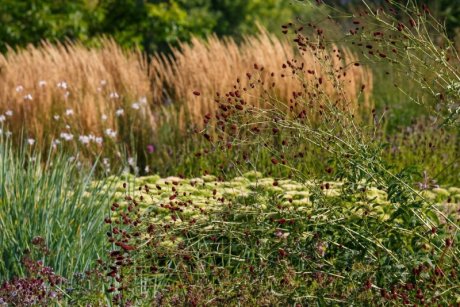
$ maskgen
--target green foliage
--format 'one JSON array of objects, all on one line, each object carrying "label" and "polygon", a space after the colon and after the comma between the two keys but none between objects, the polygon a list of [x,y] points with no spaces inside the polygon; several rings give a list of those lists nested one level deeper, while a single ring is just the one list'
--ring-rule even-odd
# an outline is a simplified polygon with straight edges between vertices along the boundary
[{"label": "green foliage", "polygon": [[138,46],[148,52],[167,49],[168,44],[173,44],[179,40],[186,41],[193,35],[204,37],[212,33],[220,35],[231,35],[238,36],[255,31],[258,22],[273,28],[278,27],[281,22],[291,19],[298,7],[290,5],[289,1],[272,0],[268,1],[252,0],[239,0],[235,1],[219,0],[179,0],[157,1],[139,1],[127,3],[119,0],[103,0],[100,5],[104,12],[105,17],[101,24],[100,29],[94,29],[101,34],[113,34],[118,42],[126,46]]},{"label": "green foliage", "polygon": [[57,40],[71,39],[86,40],[90,37],[90,33],[91,19],[97,18],[98,12],[86,0],[68,1],[44,1],[40,0],[28,1],[0,0],[0,51],[5,51],[6,46],[23,46],[29,43],[35,44],[44,39]]},{"label": "green foliage", "polygon": [[114,0],[102,1],[100,5],[104,13],[104,18],[101,23],[99,28],[94,29],[96,34],[111,34],[122,46],[135,46],[140,47],[147,51],[152,51],[158,48],[164,48],[169,44],[179,40],[188,40],[192,34],[201,35],[209,34],[211,19],[205,8],[201,9],[194,9],[188,12],[177,1],[159,2],[133,1],[129,2]]},{"label": "green foliage", "polygon": [[458,1],[444,0],[440,0],[438,1],[430,1],[429,5],[431,5],[435,15],[445,21],[446,28],[450,37],[453,38],[457,35],[457,32],[460,27],[460,6]]},{"label": "green foliage", "polygon": [[[112,189],[111,184],[120,182],[116,176],[102,182],[91,182],[92,174],[81,171],[76,163],[69,163],[65,156],[40,160],[29,153],[30,147],[14,155],[9,144],[0,143],[0,229],[1,275],[8,277],[23,273],[18,260],[35,236],[43,240],[44,261],[66,277],[87,269],[92,261],[104,254],[106,264],[73,281],[74,291],[63,290],[64,297],[75,304],[107,304],[105,294],[110,294],[116,304],[182,305],[290,305],[298,303],[308,305],[356,304],[363,305],[439,304],[446,305],[458,303],[459,267],[459,188],[438,188],[430,174],[454,173],[445,176],[449,182],[458,180],[458,128],[415,125],[395,136],[386,136],[382,127],[385,117],[373,109],[371,122],[360,122],[340,103],[340,84],[333,68],[330,73],[315,77],[316,87],[294,95],[290,108],[284,108],[276,97],[260,96],[270,104],[268,108],[255,108],[243,103],[241,96],[251,94],[236,85],[225,98],[215,101],[222,106],[217,126],[208,125],[203,132],[204,144],[191,137],[181,144],[185,151],[176,151],[181,136],[173,137],[169,126],[161,127],[159,143],[166,148],[158,150],[158,170],[179,173],[210,172],[219,175],[241,176],[228,181],[210,175],[193,179],[126,176],[129,182]],[[163,2],[105,2],[99,22],[123,44],[143,46],[144,50],[153,50],[178,38],[187,39],[191,29],[229,34],[236,29],[245,31],[245,17],[253,11],[264,12],[265,1],[178,1]],[[315,24],[313,35],[303,36],[294,30],[301,51],[312,47],[320,65],[328,65],[327,41]],[[110,201],[114,190],[116,200],[104,221],[108,224],[107,240],[104,244],[102,204]],[[442,90],[458,90],[454,70],[438,88]],[[411,66],[425,83],[425,72],[433,67],[425,63]],[[289,77],[304,78],[305,71],[287,61],[293,72]],[[322,89],[328,82],[334,85],[339,96],[330,96]],[[225,12],[235,20],[234,28],[217,12]],[[418,30],[409,30],[412,40],[424,38]],[[264,178],[260,172],[244,173],[247,169],[260,170],[273,177]],[[150,29],[159,29],[160,37],[149,36]],[[436,109],[426,108],[430,115],[437,115]],[[257,70],[246,76],[254,81]],[[371,12],[372,21],[383,21]],[[108,254],[100,252],[111,244]],[[419,15],[418,23],[427,22]]]},{"label": "green foliage", "polygon": [[[125,182],[117,178],[117,201],[112,206],[112,216],[108,220],[109,240],[112,244],[103,273],[100,282],[105,283],[115,304],[146,304],[169,305],[193,303],[199,305],[205,302],[229,305],[240,303],[250,305],[262,302],[266,305],[311,304],[318,300],[327,302],[380,304],[386,301],[414,303],[418,300],[416,287],[422,289],[425,301],[451,302],[457,299],[455,291],[442,291],[458,282],[456,250],[444,243],[452,236],[447,225],[442,226],[433,210],[429,209],[420,199],[411,199],[396,181],[381,190],[360,184],[353,188],[341,182],[328,182],[328,188],[319,188],[320,181],[301,182],[287,179],[263,178],[260,173],[251,172],[227,181],[220,181],[211,176],[189,179],[177,178],[142,177]],[[415,209],[430,213],[438,228],[424,236],[426,226],[410,212]],[[382,288],[390,293],[396,288],[400,295],[389,297],[381,295]],[[399,179],[406,179],[407,174],[398,174]],[[445,204],[437,204],[437,208],[444,210]],[[357,182],[364,177],[358,175]]]},{"label": "green foliage", "polygon": [[[62,41],[66,39],[79,40],[91,45],[97,42],[96,38],[102,35],[114,36],[118,42],[125,47],[138,47],[148,52],[167,49],[169,44],[173,44],[179,40],[187,41],[193,34],[202,37],[212,33],[236,36],[254,32],[259,22],[270,30],[278,30],[280,24],[299,16],[305,20],[311,13],[297,0],[286,1],[280,0],[180,0],[138,0],[134,1],[114,0],[95,1],[89,0],[63,1],[40,0],[28,1],[0,0],[0,51],[4,52],[7,46],[24,46],[29,43],[36,44],[44,39]],[[432,8],[435,15],[445,19],[449,35],[454,35],[455,29],[460,25],[458,7],[451,1],[433,1]],[[341,1],[342,4],[354,3],[351,1]]]},{"label": "green foliage", "polygon": [[291,5],[290,1],[272,0],[267,1],[255,0],[220,1],[210,0],[169,0],[165,1],[151,0],[126,1],[122,0],[103,0],[94,2],[89,0],[65,1],[52,1],[46,0],[24,1],[0,0],[0,51],[5,51],[7,46],[23,46],[29,43],[35,44],[44,39],[61,41],[65,39],[79,40],[91,45],[97,42],[96,38],[103,35],[113,36],[123,47],[138,47],[148,52],[167,49],[169,44],[188,40],[194,35],[202,37],[213,33],[238,36],[256,31],[258,22],[272,29],[278,28],[281,23],[293,18],[295,12],[299,10],[298,6]]},{"label": "green foliage", "polygon": [[101,251],[104,236],[99,231],[102,223],[104,208],[111,196],[110,186],[103,187],[103,182],[96,184],[92,183],[92,171],[79,168],[76,162],[71,161],[69,156],[63,155],[44,158],[31,152],[26,144],[23,151],[14,152],[10,143],[0,136],[0,281],[16,276],[23,276],[25,270],[21,265],[22,258],[31,248],[31,243],[38,238],[43,241],[45,249],[41,260],[56,269],[56,273],[72,279],[74,273],[79,272],[89,267]]}]

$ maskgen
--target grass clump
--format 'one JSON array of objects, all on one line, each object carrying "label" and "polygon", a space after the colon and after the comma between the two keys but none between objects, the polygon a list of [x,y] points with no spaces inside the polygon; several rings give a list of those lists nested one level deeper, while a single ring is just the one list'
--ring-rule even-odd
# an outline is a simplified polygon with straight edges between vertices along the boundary
[{"label": "grass clump", "polygon": [[92,184],[93,177],[92,170],[86,170],[70,157],[65,155],[43,157],[26,145],[23,151],[16,152],[9,141],[1,138],[0,143],[0,245],[0,274],[2,282],[16,276],[23,276],[25,272],[21,262],[23,258],[32,248],[32,242],[38,240],[45,245],[40,260],[54,269],[56,273],[70,279],[74,278],[73,274],[90,268],[95,256],[102,252],[104,236],[100,235],[100,228],[103,222],[104,210],[113,194],[110,186],[103,183]]}]

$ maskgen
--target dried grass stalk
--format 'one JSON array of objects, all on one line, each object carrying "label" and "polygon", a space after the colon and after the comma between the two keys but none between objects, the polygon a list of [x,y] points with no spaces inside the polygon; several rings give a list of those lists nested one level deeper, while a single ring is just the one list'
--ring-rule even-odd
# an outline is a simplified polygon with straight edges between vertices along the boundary
[{"label": "dried grass stalk", "polygon": [[[260,91],[267,90],[281,100],[288,101],[294,91],[298,91],[302,85],[297,78],[290,77],[288,69],[284,78],[278,73],[272,78],[269,72],[278,70],[287,59],[304,62],[306,69],[313,69],[319,74],[327,73],[326,69],[309,54],[299,55],[287,40],[281,39],[261,29],[258,36],[247,36],[240,45],[230,38],[222,39],[212,36],[205,41],[194,38],[189,44],[183,43],[169,55],[159,54],[153,55],[149,65],[145,55],[136,50],[124,51],[111,39],[101,40],[99,48],[88,48],[78,43],[51,44],[46,42],[37,47],[30,46],[23,50],[15,51],[11,49],[6,55],[0,55],[0,114],[10,109],[14,114],[9,129],[19,131],[24,128],[38,141],[49,141],[70,128],[75,132],[82,134],[104,135],[106,129],[136,133],[141,131],[146,135],[151,135],[159,121],[159,108],[170,102],[177,106],[177,113],[168,108],[169,115],[160,118],[179,118],[178,123],[183,130],[191,121],[197,126],[201,126],[204,114],[214,113],[216,106],[213,100],[216,92],[223,92],[232,88],[238,76],[249,86],[246,74],[255,63],[264,67],[264,74],[254,76],[252,82],[259,78],[266,84]],[[369,70],[354,66],[344,79],[343,88],[350,102],[348,107],[353,111],[371,108],[372,76]],[[333,60],[337,67],[355,61],[355,56],[346,50],[343,55],[346,61]],[[249,103],[259,106],[263,103],[258,92],[253,90]],[[141,105],[141,112],[132,108],[132,104],[139,101],[142,97],[146,97],[147,104]],[[331,93],[337,90],[332,83],[326,86]],[[201,92],[200,98],[192,97],[194,89]],[[116,111],[121,108],[125,111],[123,116],[116,116]],[[360,105],[357,98],[362,94],[364,103]],[[69,109],[73,110],[73,115],[65,115]],[[361,92],[363,83],[367,87]],[[108,119],[100,120],[105,115]]]}]

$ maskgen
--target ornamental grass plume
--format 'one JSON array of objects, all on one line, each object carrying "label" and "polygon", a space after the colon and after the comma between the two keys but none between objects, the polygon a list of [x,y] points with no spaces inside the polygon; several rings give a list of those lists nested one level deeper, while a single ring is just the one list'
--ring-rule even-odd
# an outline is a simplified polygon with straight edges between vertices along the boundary
[{"label": "ornamental grass plume", "polygon": [[[294,92],[301,91],[304,86],[313,87],[314,73],[318,76],[328,73],[309,51],[299,54],[290,41],[276,36],[260,28],[260,33],[255,36],[248,36],[243,39],[242,44],[238,44],[231,38],[219,39],[213,36],[204,41],[194,38],[190,44],[182,44],[178,47],[173,49],[171,55],[158,54],[153,57],[150,67],[151,79],[154,84],[153,97],[161,97],[166,92],[168,96],[179,103],[180,125],[186,122],[186,118],[190,117],[192,122],[199,127],[203,127],[202,114],[215,114],[217,110],[217,105],[214,100],[215,95],[233,87],[242,89],[254,87],[246,102],[250,105],[258,107],[265,105],[260,97],[267,91],[283,102],[288,102]],[[371,70],[361,67],[355,66],[341,77],[345,80],[343,84],[346,95],[352,103],[348,106],[352,112],[370,110],[373,106],[371,96],[373,85],[373,80]],[[338,70],[342,66],[349,66],[357,60],[356,55],[345,48],[340,56],[331,52],[334,63],[334,68]],[[300,61],[310,68],[312,74],[306,75],[304,80],[294,78],[292,72]],[[328,84],[327,92],[331,94],[335,91],[332,84]],[[254,76],[247,70],[253,66],[258,73]],[[255,87],[256,82],[263,85]],[[200,92],[191,90],[197,88]],[[236,75],[241,77],[235,80]]]},{"label": "ornamental grass plume", "polygon": [[[145,150],[160,126],[173,125],[182,134],[190,128],[204,127],[201,114],[208,114],[208,122],[216,113],[215,93],[235,85],[234,76],[242,74],[240,83],[250,88],[252,82],[262,82],[264,87],[256,87],[254,95],[248,98],[247,103],[257,106],[265,104],[257,96],[266,90],[285,102],[291,94],[302,89],[304,84],[291,76],[290,65],[275,74],[287,58],[291,59],[293,66],[301,58],[310,64],[314,60],[311,54],[298,55],[289,42],[261,29],[257,35],[245,37],[240,45],[230,38],[219,39],[213,36],[204,41],[194,38],[190,44],[183,43],[169,55],[155,54],[150,58],[136,50],[124,50],[111,39],[102,39],[97,48],[88,48],[79,43],[70,42],[54,44],[48,42],[18,50],[9,49],[7,54],[0,55],[0,116],[10,112],[13,116],[6,116],[2,130],[13,133],[13,137],[19,139],[19,131],[25,131],[29,138],[35,140],[37,148],[44,148],[64,146],[73,150],[79,149],[81,158],[110,154],[125,152],[131,156],[138,155],[138,161],[148,160]],[[355,66],[344,79],[346,79],[345,90],[352,103],[348,106],[352,111],[372,108],[372,75],[369,70]],[[355,62],[355,55],[344,49],[343,60],[336,59],[337,66]],[[258,63],[261,73],[250,77],[246,67]],[[318,75],[322,73],[320,65],[311,65]],[[114,148],[120,143],[128,148]],[[306,82],[314,81],[311,76]]]},{"label": "ornamental grass plume", "polygon": [[[0,111],[9,110],[13,111],[13,119],[9,124],[11,130],[19,132],[23,129],[34,135],[37,142],[48,146],[51,138],[58,138],[66,124],[83,134],[88,133],[103,135],[103,131],[109,127],[117,131],[128,121],[119,119],[115,116],[120,108],[130,109],[131,104],[142,99],[150,99],[150,84],[146,72],[146,57],[138,51],[125,52],[113,40],[105,39],[100,42],[100,48],[89,49],[78,43],[69,42],[56,44],[45,42],[36,47],[30,46],[22,50],[9,49],[7,53],[0,56]],[[143,107],[142,113],[144,119],[141,125],[131,122],[131,130],[153,130],[155,126],[154,115],[149,107]]]}]

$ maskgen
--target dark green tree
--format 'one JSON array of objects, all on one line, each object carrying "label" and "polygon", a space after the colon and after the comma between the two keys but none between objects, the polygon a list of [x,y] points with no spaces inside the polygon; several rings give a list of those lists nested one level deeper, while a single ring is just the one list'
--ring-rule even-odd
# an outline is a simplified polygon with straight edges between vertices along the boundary
[{"label": "dark green tree", "polygon": [[239,36],[257,31],[257,22],[273,29],[292,18],[296,11],[300,11],[301,7],[292,5],[290,0],[76,0],[72,1],[58,0],[0,0],[0,51],[5,52],[6,46],[21,47],[30,43],[37,44],[42,40],[61,41],[67,39],[81,41],[91,45],[99,36],[113,36],[117,42],[126,47],[138,47],[147,52],[167,50],[168,46],[179,41],[188,41],[193,35],[201,37],[211,34]]},{"label": "dark green tree", "polygon": [[80,0],[67,1],[63,0],[46,1],[40,0],[23,1],[11,0],[0,0],[0,51],[5,51],[7,47],[23,46],[30,43],[35,44],[44,39],[54,40],[75,39],[84,41],[88,39],[90,35],[89,31],[92,20],[95,20],[98,15],[96,7],[92,7],[88,1]]}]

